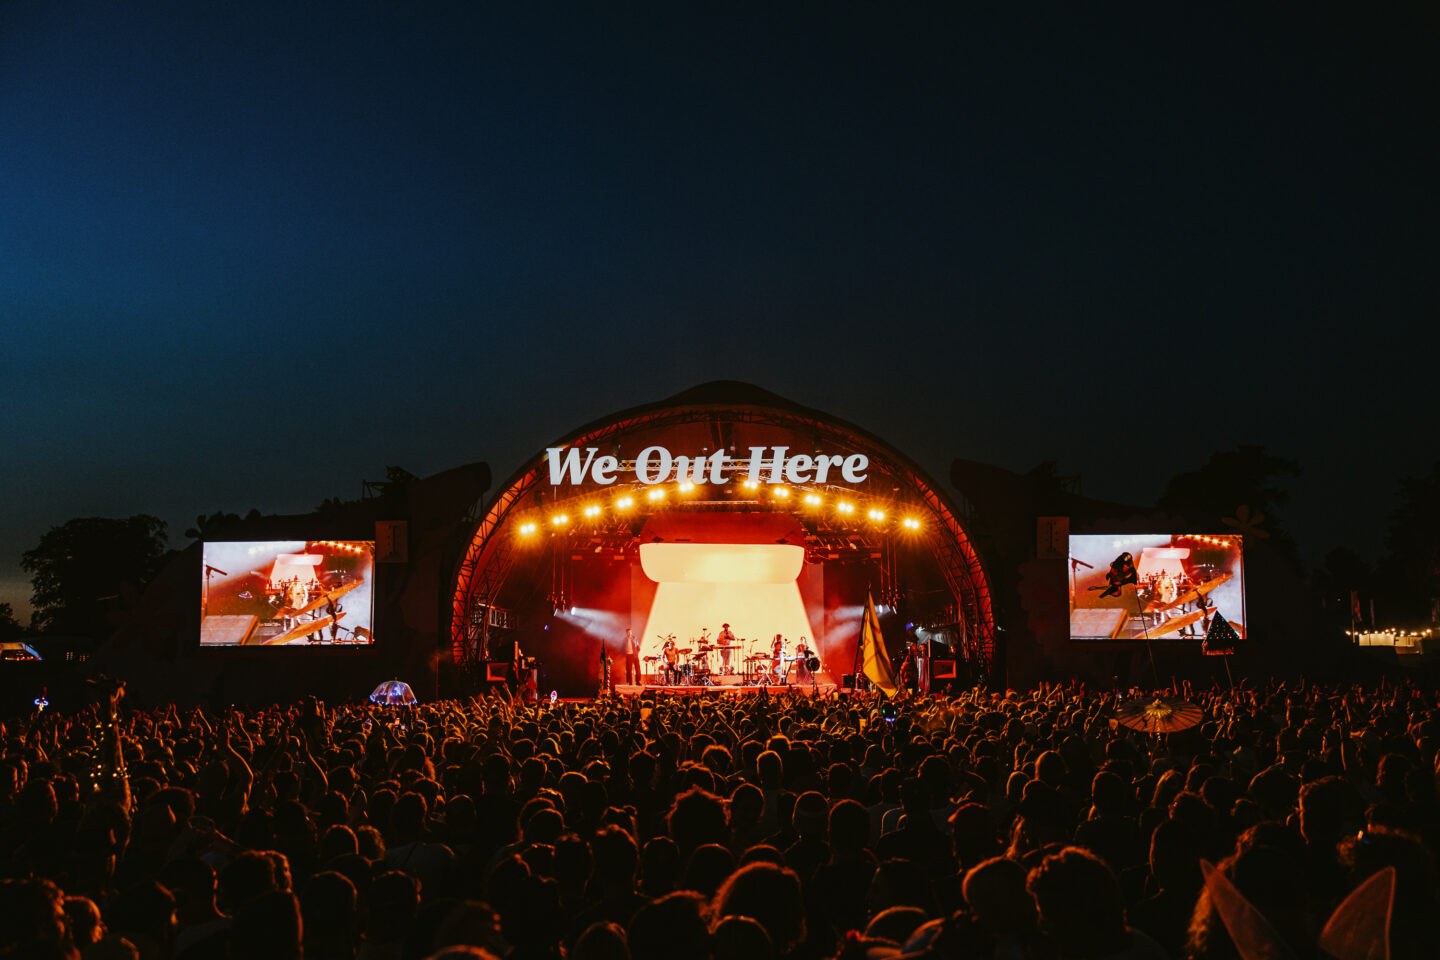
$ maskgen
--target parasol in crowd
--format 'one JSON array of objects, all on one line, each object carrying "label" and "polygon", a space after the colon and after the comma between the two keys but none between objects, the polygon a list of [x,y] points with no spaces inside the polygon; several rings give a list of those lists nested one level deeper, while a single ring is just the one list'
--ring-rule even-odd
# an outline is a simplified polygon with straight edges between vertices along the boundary
[{"label": "parasol in crowd", "polygon": [[1200,723],[1203,718],[1203,711],[1199,706],[1179,698],[1157,698],[1152,701],[1138,699],[1124,703],[1116,708],[1115,719],[1119,723],[1136,730],[1154,734],[1171,733],[1187,729]]},{"label": "parasol in crowd", "polygon": [[393,680],[380,683],[370,695],[369,699],[374,703],[385,706],[407,706],[417,703],[417,699],[408,684],[397,680]]}]

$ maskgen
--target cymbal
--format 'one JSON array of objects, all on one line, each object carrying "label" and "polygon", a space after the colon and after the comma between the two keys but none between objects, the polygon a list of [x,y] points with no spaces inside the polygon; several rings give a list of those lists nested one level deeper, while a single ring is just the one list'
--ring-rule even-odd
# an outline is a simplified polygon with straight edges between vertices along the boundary
[{"label": "cymbal", "polygon": [[296,625],[289,630],[275,637],[262,641],[262,645],[278,645],[285,644],[300,638],[319,633],[336,621],[334,617],[326,616],[312,621],[305,621]]},{"label": "cymbal", "polygon": [[740,647],[740,644],[717,644],[713,645],[713,649],[732,649]]},{"label": "cymbal", "polygon": [[661,658],[658,656],[647,656],[642,658],[645,661],[649,662],[653,661],[657,661]]},{"label": "cymbal", "polygon": [[683,655],[688,654],[692,652],[691,648],[676,648],[676,652]]}]

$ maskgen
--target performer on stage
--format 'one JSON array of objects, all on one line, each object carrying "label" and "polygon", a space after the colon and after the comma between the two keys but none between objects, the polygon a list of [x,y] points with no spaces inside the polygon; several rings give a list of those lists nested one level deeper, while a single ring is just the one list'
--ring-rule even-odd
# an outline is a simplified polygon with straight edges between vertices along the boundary
[{"label": "performer on stage", "polygon": [[602,636],[602,643],[600,657],[600,692],[601,696],[614,693],[613,670],[612,672],[613,659],[610,655],[607,643]]},{"label": "performer on stage", "polygon": [[514,663],[513,668],[516,681],[517,694],[523,702],[534,703],[538,702],[538,670],[531,659],[524,656],[518,641],[514,645]]},{"label": "performer on stage", "polygon": [[807,638],[802,636],[799,640],[795,652],[795,665],[797,681],[800,685],[813,684],[814,676],[807,662],[814,654],[808,643]]},{"label": "performer on stage", "polygon": [[930,693],[931,669],[931,653],[929,641],[917,641],[915,645],[916,677],[916,688],[918,693],[925,695]]},{"label": "performer on stage", "polygon": [[779,684],[783,675],[783,665],[787,641],[778,632],[772,641],[772,652],[769,682]]},{"label": "performer on stage", "polygon": [[899,687],[903,690],[914,692],[918,686],[918,645],[913,639],[905,643],[899,674]]},{"label": "performer on stage", "polygon": [[664,682],[669,685],[673,685],[678,682],[679,674],[679,652],[674,637],[670,636],[666,638],[661,651],[662,662],[664,673]]},{"label": "performer on stage", "polygon": [[643,682],[643,678],[639,656],[639,640],[634,636],[632,628],[627,628],[623,644],[623,649],[625,680],[626,684],[638,684]]},{"label": "performer on stage", "polygon": [[721,630],[716,638],[716,644],[721,645],[720,654],[722,673],[731,674],[731,648],[737,643],[736,638],[728,623],[724,623]]}]

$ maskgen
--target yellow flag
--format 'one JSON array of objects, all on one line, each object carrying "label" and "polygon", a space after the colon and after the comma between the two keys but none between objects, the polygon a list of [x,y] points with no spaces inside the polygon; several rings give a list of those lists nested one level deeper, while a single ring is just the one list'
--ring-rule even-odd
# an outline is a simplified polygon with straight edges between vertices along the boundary
[{"label": "yellow flag", "polygon": [[865,676],[888,697],[894,697],[898,692],[872,596],[867,594],[867,602],[862,623],[860,638],[862,657],[862,669]]}]

